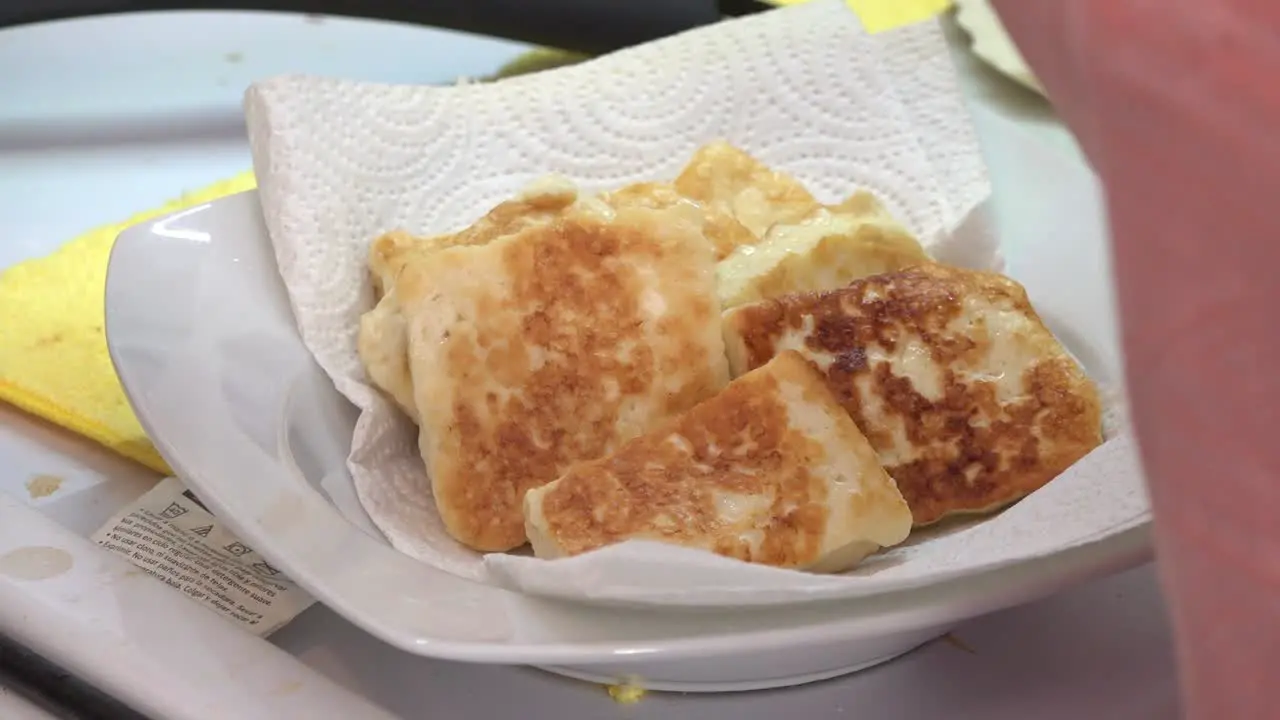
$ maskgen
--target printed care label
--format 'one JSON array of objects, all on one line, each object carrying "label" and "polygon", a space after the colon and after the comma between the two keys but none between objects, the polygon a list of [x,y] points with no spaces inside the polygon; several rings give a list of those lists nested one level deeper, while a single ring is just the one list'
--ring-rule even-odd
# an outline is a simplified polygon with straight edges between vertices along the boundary
[{"label": "printed care label", "polygon": [[257,635],[265,636],[284,626],[315,601],[256,552],[225,529],[192,493],[170,476],[106,523],[92,538],[102,547],[126,559],[138,568],[199,603]]}]

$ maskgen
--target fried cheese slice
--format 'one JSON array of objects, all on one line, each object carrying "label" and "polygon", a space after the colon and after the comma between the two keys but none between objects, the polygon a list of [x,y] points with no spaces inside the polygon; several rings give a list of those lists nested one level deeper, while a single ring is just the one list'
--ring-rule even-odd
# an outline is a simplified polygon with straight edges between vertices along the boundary
[{"label": "fried cheese slice", "polygon": [[395,288],[407,328],[409,366],[420,427],[420,450],[430,476],[435,502],[448,531],[461,543],[481,551],[506,551],[526,543],[521,504],[526,492],[557,478],[575,462],[605,456],[621,444],[719,392],[729,380],[715,289],[713,249],[703,234],[701,213],[683,204],[664,209],[583,203],[571,206],[555,221],[535,224],[482,245],[451,247],[415,258],[401,273]]},{"label": "fried cheese slice", "polygon": [[517,196],[496,206],[475,223],[459,232],[420,238],[402,230],[394,230],[379,237],[370,246],[368,261],[377,301],[375,307],[361,317],[357,335],[357,351],[372,384],[388,395],[402,411],[416,423],[421,420],[413,399],[413,389],[409,370],[406,328],[395,287],[396,281],[406,265],[414,259],[449,247],[483,245],[497,238],[507,236],[529,227],[553,222],[578,200],[578,189],[566,179],[556,176],[547,176],[532,183]]},{"label": "fried cheese slice", "polygon": [[917,240],[905,227],[895,221],[871,194],[864,191],[853,195],[841,205],[819,209],[799,222],[774,225],[759,244],[739,247],[718,264],[717,271],[721,305],[726,309],[748,303],[796,292],[833,290],[847,285],[854,280],[872,275],[900,270],[932,261]]},{"label": "fried cheese slice", "polygon": [[842,290],[790,295],[732,308],[724,314],[727,352],[734,375],[750,372],[786,350],[797,350],[825,375],[827,384],[869,440],[909,504],[917,527],[953,514],[991,512],[1042,487],[1102,442],[1101,405],[1098,389],[1040,319],[1020,284],[1002,275],[930,264],[858,280]]},{"label": "fried cheese slice", "polygon": [[702,549],[744,561],[819,572],[839,572],[851,568],[872,552],[905,540],[912,526],[911,512],[890,477],[883,471],[871,446],[827,388],[823,376],[798,354],[783,352],[763,366],[733,381],[724,391],[656,430],[627,442],[608,457],[575,465],[556,481],[527,493],[524,504],[526,529],[536,555],[548,559],[571,556],[630,539],[648,539]]},{"label": "fried cheese slice", "polygon": [[[719,207],[698,203],[705,215],[703,229],[705,235],[714,247],[717,259],[723,259],[739,247],[753,245],[760,239],[732,216]],[[682,203],[694,203],[698,201],[682,196],[670,183],[643,182],[628,185],[604,195],[602,199],[612,207],[636,206],[663,209]]]},{"label": "fried cheese slice", "polygon": [[725,213],[734,218],[758,238],[763,238],[774,224],[798,222],[820,207],[819,203],[798,180],[784,173],[773,170],[741,149],[722,141],[716,141],[699,148],[672,185],[679,194]]}]

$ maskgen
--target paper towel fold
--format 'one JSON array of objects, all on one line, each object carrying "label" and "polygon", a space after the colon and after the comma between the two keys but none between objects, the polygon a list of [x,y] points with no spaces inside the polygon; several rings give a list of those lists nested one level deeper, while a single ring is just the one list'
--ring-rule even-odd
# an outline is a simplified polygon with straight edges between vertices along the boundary
[{"label": "paper towel fold", "polygon": [[537,177],[555,171],[592,192],[639,180],[672,178],[699,145],[722,137],[803,181],[822,201],[836,201],[857,188],[870,188],[944,261],[974,267],[999,268],[999,246],[983,204],[991,189],[939,26],[929,22],[870,36],[841,2],[831,0],[719,24],[568,68],[490,84],[440,88],[387,86],[302,77],[278,78],[254,85],[246,98],[246,109],[264,213],[303,341],[343,394],[361,410],[348,463],[363,511],[398,550],[450,572],[538,593],[583,599],[706,605],[870,593],[1046,553],[1124,528],[1146,512],[1127,444],[1109,444],[1017,507],[971,529],[926,539],[874,558],[853,576],[821,577],[748,565],[678,548],[634,542],[577,558],[550,562],[515,555],[484,558],[448,538],[433,505],[412,425],[369,383],[356,354],[357,319],[373,305],[365,259],[371,239],[395,227],[424,235],[463,227]]}]

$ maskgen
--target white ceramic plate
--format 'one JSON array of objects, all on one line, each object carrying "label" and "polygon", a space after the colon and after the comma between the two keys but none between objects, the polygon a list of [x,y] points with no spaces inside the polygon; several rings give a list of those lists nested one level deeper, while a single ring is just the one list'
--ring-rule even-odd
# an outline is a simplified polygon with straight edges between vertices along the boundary
[{"label": "white ceramic plate", "polygon": [[[140,419],[170,464],[235,531],[324,603],[373,635],[411,653],[456,660],[549,666],[558,672],[598,681],[638,675],[653,689],[716,690],[772,687],[834,676],[889,659],[944,632],[960,620],[1042,596],[1089,577],[1134,565],[1150,555],[1144,527],[1047,558],[918,589],[861,599],[774,608],[674,612],[588,607],[529,597],[461,580],[402,556],[378,537],[347,522],[317,489],[327,477],[344,472],[355,414],[312,360],[297,337],[253,192],[245,193],[133,228],[119,237],[108,274],[106,331],[113,360]],[[1083,218],[1078,195],[1096,192],[1086,172],[1060,152],[1012,141],[1007,126],[991,135],[1002,139],[989,158],[998,187],[1030,188],[1034,198],[1012,194],[995,208],[1003,228],[1025,236],[1009,247],[1010,271],[1031,285],[1071,272],[1081,292],[1098,294],[1100,306],[1088,314],[1109,313],[1104,244],[1096,198],[1086,196]],[[1054,183],[1035,187],[1017,178],[1019,163]],[[1119,361],[1109,355],[1093,360],[1113,370]]]}]

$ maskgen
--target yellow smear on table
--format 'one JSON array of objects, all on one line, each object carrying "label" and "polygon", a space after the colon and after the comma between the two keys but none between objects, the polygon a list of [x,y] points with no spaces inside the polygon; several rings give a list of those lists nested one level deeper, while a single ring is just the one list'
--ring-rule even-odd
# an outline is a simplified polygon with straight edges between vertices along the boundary
[{"label": "yellow smear on table", "polygon": [[26,486],[30,499],[40,499],[48,497],[54,494],[61,488],[63,481],[61,477],[45,474],[41,474],[32,477],[27,481]]},{"label": "yellow smear on table", "polygon": [[633,679],[625,682],[606,686],[606,690],[612,699],[619,704],[628,705],[637,703],[641,701],[648,692],[640,685],[638,680]]}]

